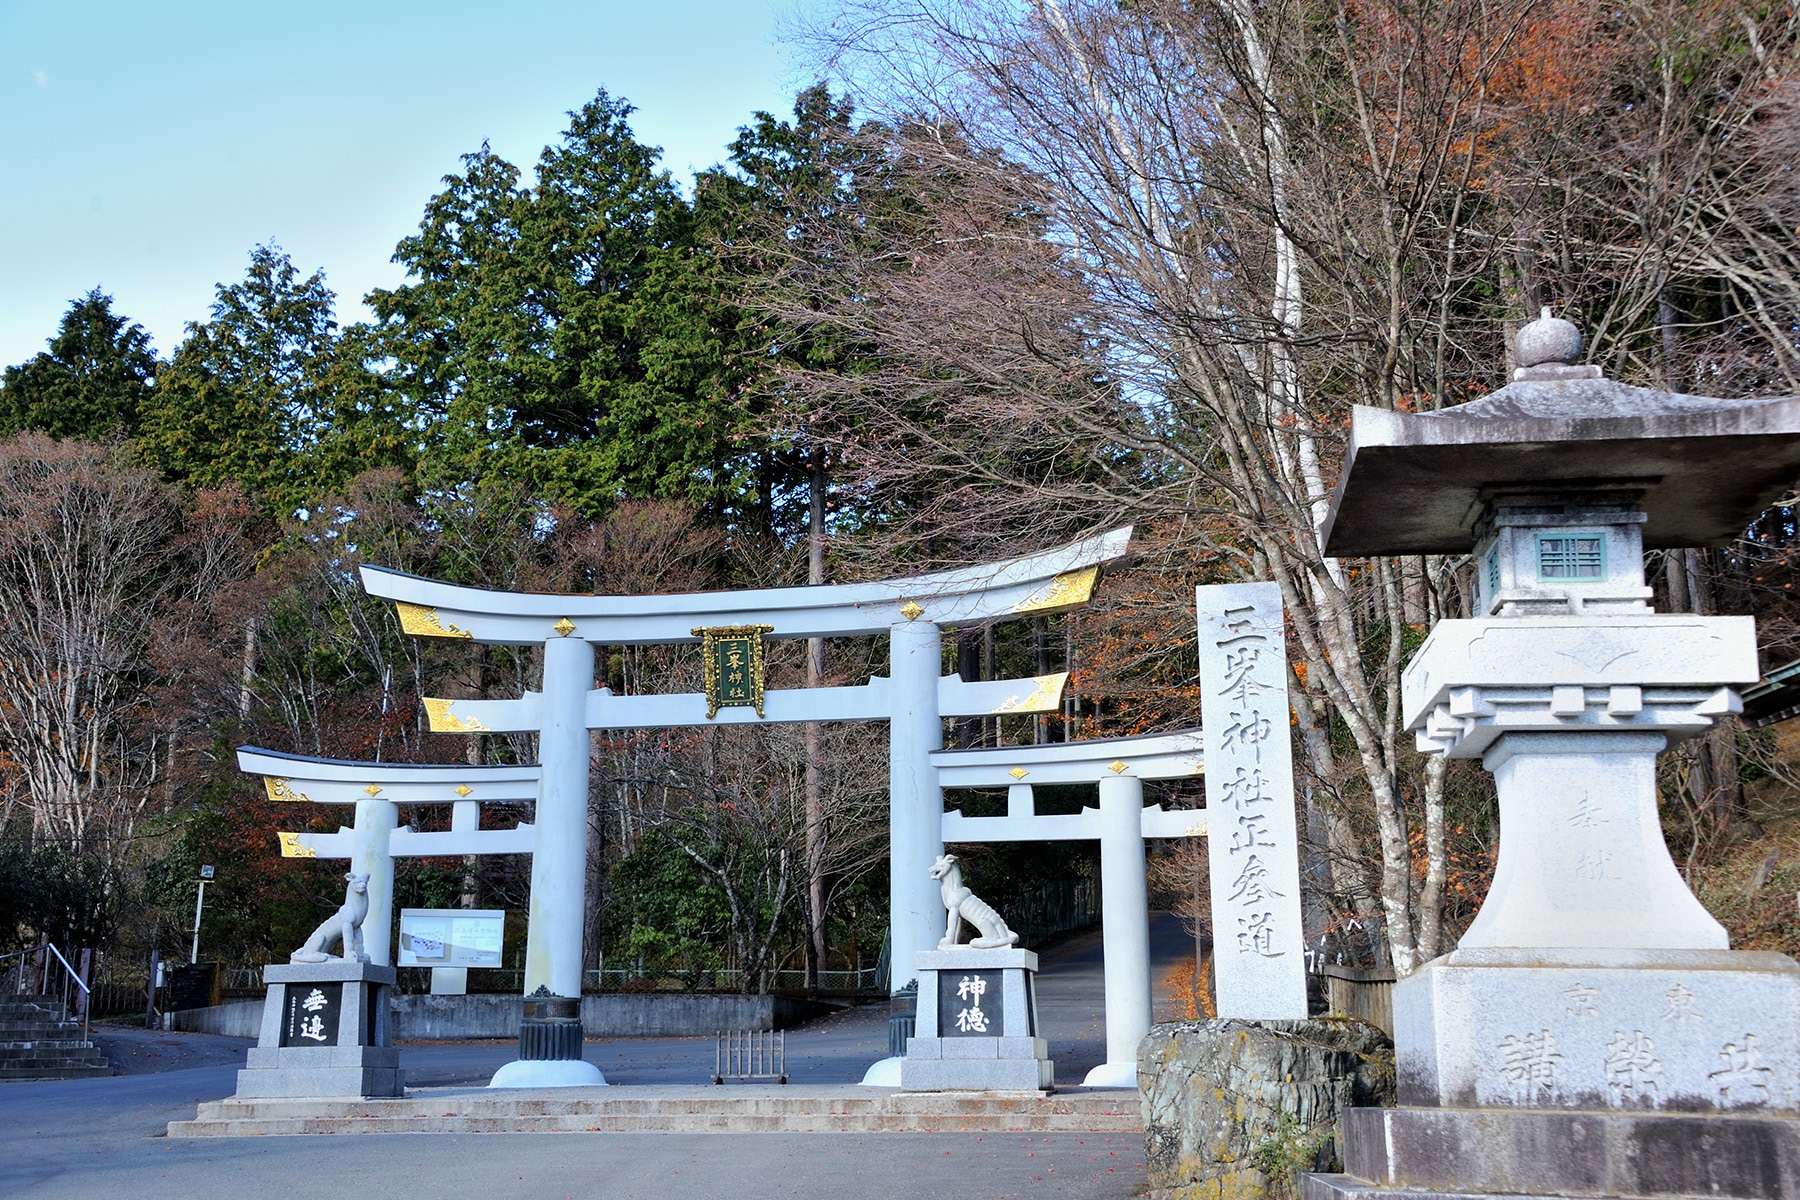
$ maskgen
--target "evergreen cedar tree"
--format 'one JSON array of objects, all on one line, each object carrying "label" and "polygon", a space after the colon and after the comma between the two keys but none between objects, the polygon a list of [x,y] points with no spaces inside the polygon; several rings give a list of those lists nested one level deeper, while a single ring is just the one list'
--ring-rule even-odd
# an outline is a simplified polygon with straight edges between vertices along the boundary
[{"label": "evergreen cedar tree", "polygon": [[[906,52],[933,55],[983,119],[857,128],[847,102],[820,87],[801,94],[791,123],[760,114],[687,200],[629,129],[630,105],[600,92],[541,157],[533,184],[485,146],[464,158],[397,251],[407,282],[369,297],[374,321],[338,328],[327,283],[265,245],[165,363],[97,291],[74,303],[48,350],[0,379],[0,429],[112,439],[186,489],[240,485],[254,506],[239,593],[219,588],[209,674],[169,670],[131,728],[184,778],[228,779],[217,813],[254,803],[219,765],[236,726],[305,752],[443,758],[419,732],[414,697],[440,680],[479,695],[517,695],[531,667],[491,647],[460,656],[400,638],[345,580],[355,556],[495,586],[655,588],[647,562],[696,586],[784,579],[814,488],[830,496],[833,576],[892,574],[1060,533],[1103,510],[1139,523],[1138,558],[1075,622],[996,639],[999,673],[1034,673],[1051,647],[1073,646],[1084,735],[1188,723],[1190,584],[1256,568],[1290,578],[1302,773],[1329,831],[1335,907],[1388,925],[1392,944],[1426,956],[1474,911],[1494,834],[1489,786],[1476,770],[1431,774],[1389,721],[1397,664],[1461,594],[1454,560],[1351,564],[1334,576],[1308,542],[1307,452],[1331,459],[1348,402],[1413,407],[1458,403],[1504,381],[1506,321],[1550,302],[1580,319],[1611,375],[1638,381],[1711,379],[1761,395],[1800,387],[1791,336],[1800,282],[1791,260],[1800,123],[1791,26],[1711,4],[1645,11],[1579,2],[1362,6],[1320,23],[1315,11],[1150,3],[1061,6],[1066,26],[1010,24],[1004,6],[969,5]],[[673,945],[636,947],[674,962],[728,937],[753,953],[798,895],[775,887],[782,843],[755,798],[784,795],[776,744],[738,746],[703,771],[704,747],[672,737],[604,742],[603,852],[643,851],[617,878],[644,887],[641,921],[680,928]],[[1730,552],[1659,576],[1693,606],[1763,612],[1781,662],[1800,652],[1792,589],[1793,513],[1783,509]],[[1728,851],[1755,742],[1726,735],[1668,758],[1695,869]],[[684,669],[677,659],[626,648],[602,664],[609,682],[661,689]],[[455,865],[419,865],[404,886],[439,900],[464,886]],[[1735,935],[1787,950],[1757,902],[1725,915]],[[185,853],[210,853],[211,816],[176,824]],[[162,741],[169,698],[202,694],[178,736]],[[1298,264],[1294,311],[1272,301],[1279,261]],[[476,882],[513,905],[521,882],[499,872]],[[848,911],[881,912],[867,887],[833,897]],[[255,850],[243,869],[301,875]],[[716,888],[682,908],[662,891]],[[1142,163],[1116,154],[1141,133]],[[867,36],[917,25],[870,20]],[[495,737],[479,753],[521,753]]]}]

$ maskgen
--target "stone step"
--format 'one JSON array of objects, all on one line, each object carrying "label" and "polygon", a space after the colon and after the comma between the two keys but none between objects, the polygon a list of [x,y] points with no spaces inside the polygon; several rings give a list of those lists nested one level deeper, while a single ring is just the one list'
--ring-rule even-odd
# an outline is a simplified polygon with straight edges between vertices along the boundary
[{"label": "stone step", "polygon": [[81,1022],[60,1016],[41,1016],[36,1020],[0,1020],[0,1033],[14,1033],[14,1031],[31,1031],[31,1029],[81,1029]]},{"label": "stone step", "polygon": [[1501,1109],[1453,1109],[1406,1107],[1346,1109],[1341,1124],[1345,1177],[1365,1187],[1425,1195],[1530,1195],[1676,1198],[1690,1196],[1800,1200],[1800,1119],[1760,1114]]},{"label": "stone step", "polygon": [[169,1123],[170,1137],[361,1133],[604,1132],[1142,1132],[1136,1092],[1125,1090],[1064,1093],[902,1093],[885,1089],[796,1087],[740,1089],[701,1086],[498,1091],[429,1088],[392,1100],[230,1100],[201,1104],[195,1121]]},{"label": "stone step", "polygon": [[35,1040],[54,1037],[81,1037],[81,1026],[79,1022],[42,1022],[38,1023],[14,1023],[10,1028],[0,1026],[0,1044]]},{"label": "stone step", "polygon": [[36,1050],[92,1050],[93,1044],[90,1040],[79,1038],[56,1038],[52,1037],[27,1040],[11,1040],[0,1043],[0,1061]]},{"label": "stone step", "polygon": [[[1549,1192],[1492,1192],[1424,1190],[1374,1185],[1346,1175],[1308,1174],[1304,1179],[1302,1200],[1592,1200],[1594,1193]],[[1609,1193],[1606,1200],[1651,1200],[1651,1198],[1635,1194]],[[1709,1197],[1709,1200],[1754,1200],[1748,1197]]]},{"label": "stone step", "polygon": [[103,1061],[99,1063],[53,1063],[49,1065],[26,1068],[10,1066],[0,1070],[0,1082],[45,1079],[66,1079],[113,1076],[114,1072],[110,1065]]},{"label": "stone step", "polygon": [[53,1055],[88,1056],[101,1054],[91,1041],[51,1039],[39,1042],[23,1044],[11,1044],[0,1048],[0,1062],[49,1053]]},{"label": "stone step", "polygon": [[36,1058],[50,1057],[104,1061],[105,1055],[90,1043],[78,1043],[71,1045],[43,1043],[35,1045],[7,1047],[0,1051],[0,1066],[6,1063],[25,1061]]}]

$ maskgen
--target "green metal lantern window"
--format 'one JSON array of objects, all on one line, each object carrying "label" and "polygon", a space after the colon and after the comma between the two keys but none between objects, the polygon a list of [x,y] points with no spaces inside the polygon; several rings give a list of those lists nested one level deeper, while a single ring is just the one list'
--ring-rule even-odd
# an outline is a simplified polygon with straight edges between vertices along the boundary
[{"label": "green metal lantern window", "polygon": [[1605,548],[1604,536],[1597,534],[1541,535],[1538,539],[1539,579],[1545,581],[1597,581],[1606,579]]}]

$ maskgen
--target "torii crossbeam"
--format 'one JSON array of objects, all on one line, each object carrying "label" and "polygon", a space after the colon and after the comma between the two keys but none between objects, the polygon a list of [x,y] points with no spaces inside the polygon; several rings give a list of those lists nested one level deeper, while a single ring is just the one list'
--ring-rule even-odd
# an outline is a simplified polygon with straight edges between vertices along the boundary
[{"label": "torii crossbeam", "polygon": [[[315,758],[244,746],[238,750],[239,770],[262,777],[271,801],[354,806],[354,826],[331,833],[280,832],[283,857],[349,858],[351,871],[368,875],[369,912],[363,927],[364,947],[374,964],[392,966],[391,942],[394,858],[532,853],[535,827],[523,823],[510,830],[480,830],[478,813],[482,804],[531,802],[537,799],[541,772],[539,766],[412,765]],[[452,815],[450,831],[421,832],[397,825],[400,805],[450,804]]]}]

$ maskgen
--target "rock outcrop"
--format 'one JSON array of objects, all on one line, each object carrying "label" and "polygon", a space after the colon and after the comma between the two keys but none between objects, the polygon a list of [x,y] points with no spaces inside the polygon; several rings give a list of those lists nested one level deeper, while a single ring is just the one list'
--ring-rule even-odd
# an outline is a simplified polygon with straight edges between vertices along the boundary
[{"label": "rock outcrop", "polygon": [[1154,1200],[1248,1200],[1253,1197],[1298,1195],[1298,1172],[1339,1170],[1337,1131],[1340,1112],[1349,1107],[1393,1106],[1396,1098],[1392,1041],[1378,1028],[1353,1018],[1253,1021],[1225,1019],[1155,1025],[1139,1045],[1138,1060],[1150,1195]]}]

